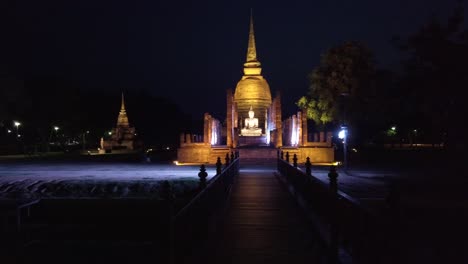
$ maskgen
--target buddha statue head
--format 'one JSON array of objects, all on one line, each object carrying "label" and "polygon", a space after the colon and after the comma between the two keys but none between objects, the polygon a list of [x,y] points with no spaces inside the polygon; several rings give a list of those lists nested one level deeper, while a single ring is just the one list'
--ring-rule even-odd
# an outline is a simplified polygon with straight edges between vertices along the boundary
[{"label": "buddha statue head", "polygon": [[252,107],[251,105],[249,112],[248,111],[249,118],[252,118],[250,119],[254,118],[254,112],[252,108]]}]

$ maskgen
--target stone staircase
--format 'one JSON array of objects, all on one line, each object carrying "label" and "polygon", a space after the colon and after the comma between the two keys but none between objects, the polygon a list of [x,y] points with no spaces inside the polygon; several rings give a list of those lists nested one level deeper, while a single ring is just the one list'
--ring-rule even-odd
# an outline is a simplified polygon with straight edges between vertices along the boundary
[{"label": "stone staircase", "polygon": [[238,148],[240,159],[240,165],[272,165],[276,163],[277,155],[277,149],[269,147],[252,147],[248,148]]}]

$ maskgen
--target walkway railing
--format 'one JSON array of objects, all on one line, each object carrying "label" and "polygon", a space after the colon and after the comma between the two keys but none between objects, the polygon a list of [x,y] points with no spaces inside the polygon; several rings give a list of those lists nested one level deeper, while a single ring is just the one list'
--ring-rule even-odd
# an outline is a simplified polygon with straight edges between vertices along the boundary
[{"label": "walkway railing", "polygon": [[[328,248],[330,263],[347,262],[340,259],[339,255],[347,255],[351,257],[353,263],[384,263],[387,256],[387,248],[389,241],[389,221],[369,210],[356,199],[338,190],[337,183],[338,174],[335,166],[331,166],[328,176],[330,181],[328,185],[312,175],[310,161],[306,163],[305,170],[298,168],[296,159],[292,159],[294,163],[289,164],[289,152],[278,156],[277,167],[280,176],[301,206],[306,212]],[[286,156],[286,160],[282,160],[283,156]]]},{"label": "walkway railing", "polygon": [[231,152],[231,155],[226,154],[224,167],[221,163],[221,158],[218,156],[217,169],[217,174],[207,182],[206,179],[207,176],[204,165],[201,165],[199,176],[200,178],[200,191],[194,198],[173,217],[172,226],[173,233],[172,238],[172,262],[179,263],[183,262],[182,257],[195,253],[192,251],[203,242],[209,233],[215,229],[224,212],[226,203],[229,197],[234,180],[239,173],[239,158],[238,153]]}]

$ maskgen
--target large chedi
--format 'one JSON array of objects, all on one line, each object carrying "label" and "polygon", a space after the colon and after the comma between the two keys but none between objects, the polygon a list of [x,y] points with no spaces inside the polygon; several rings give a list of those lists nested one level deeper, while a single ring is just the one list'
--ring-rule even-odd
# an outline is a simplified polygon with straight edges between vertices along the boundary
[{"label": "large chedi", "polygon": [[[244,67],[242,79],[237,84],[234,95],[234,101],[237,106],[237,111],[241,122],[249,117],[249,111],[253,111],[258,119],[259,125],[258,127],[261,129],[263,134],[266,134],[268,125],[267,122],[267,112],[272,103],[272,99],[269,85],[265,79],[261,74],[262,69],[261,64],[258,60],[257,56],[253,23],[253,19],[251,18],[248,44],[247,57]],[[245,128],[247,124],[239,124],[240,128]],[[250,134],[246,134],[243,136],[247,136]]]},{"label": "large chedi", "polygon": [[204,114],[203,136],[189,133],[182,133],[180,139],[180,147],[177,152],[178,164],[203,163],[215,164],[224,157],[232,156],[232,151],[239,151],[240,158],[250,162],[255,161],[271,161],[276,159],[279,150],[296,156],[299,163],[304,163],[308,161],[315,163],[329,163],[334,161],[334,149],[331,144],[331,134],[322,132],[313,134],[314,141],[310,141],[306,116],[303,110],[285,120],[282,119],[281,102],[281,95],[278,90],[273,98],[269,86],[262,74],[262,68],[257,56],[253,20],[251,15],[248,40],[247,57],[244,65],[242,77],[234,89],[226,89],[226,118],[223,123],[208,113]]},{"label": "large chedi", "polygon": [[101,149],[106,152],[124,151],[131,151],[135,150],[139,148],[139,144],[136,139],[135,128],[130,126],[128,118],[125,107],[124,95],[122,94],[121,104],[121,108],[117,119],[117,123],[116,127],[112,129],[111,133],[111,137],[107,140],[101,139]]}]

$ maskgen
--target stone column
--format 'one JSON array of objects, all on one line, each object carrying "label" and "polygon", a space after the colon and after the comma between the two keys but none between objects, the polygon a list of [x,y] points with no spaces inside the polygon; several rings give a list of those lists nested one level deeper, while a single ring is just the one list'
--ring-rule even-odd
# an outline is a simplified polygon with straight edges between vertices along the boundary
[{"label": "stone column", "polygon": [[281,105],[281,95],[279,91],[278,90],[276,97],[276,103],[275,107],[276,117],[276,138],[275,147],[279,148],[283,146],[282,131],[282,124]]},{"label": "stone column", "polygon": [[232,147],[233,143],[233,137],[232,139],[233,133],[233,106],[232,101],[233,98],[231,89],[228,89],[226,98],[227,102],[226,115],[226,134],[227,138],[226,139],[226,143],[227,147]]},{"label": "stone column", "polygon": [[235,148],[238,146],[238,136],[239,132],[238,115],[237,103],[234,102],[233,105],[233,127],[234,125],[233,134],[233,143],[232,147]]},{"label": "stone column", "polygon": [[303,146],[303,141],[302,118],[302,113],[303,112],[299,111],[297,113],[297,145],[299,146]]},{"label": "stone column", "polygon": [[332,132],[327,132],[326,135],[326,142],[329,144],[327,145],[331,147],[332,143]]},{"label": "stone column", "polygon": [[302,146],[306,146],[308,141],[308,126],[307,119],[306,110],[303,110],[302,113]]},{"label": "stone column", "polygon": [[182,147],[184,145],[185,141],[185,133],[181,133],[180,136],[180,147]]},{"label": "stone column", "polygon": [[208,144],[210,143],[209,138],[209,133],[210,133],[209,129],[209,125],[210,121],[209,115],[210,114],[206,113],[204,115],[204,131],[203,140],[204,144]]}]

